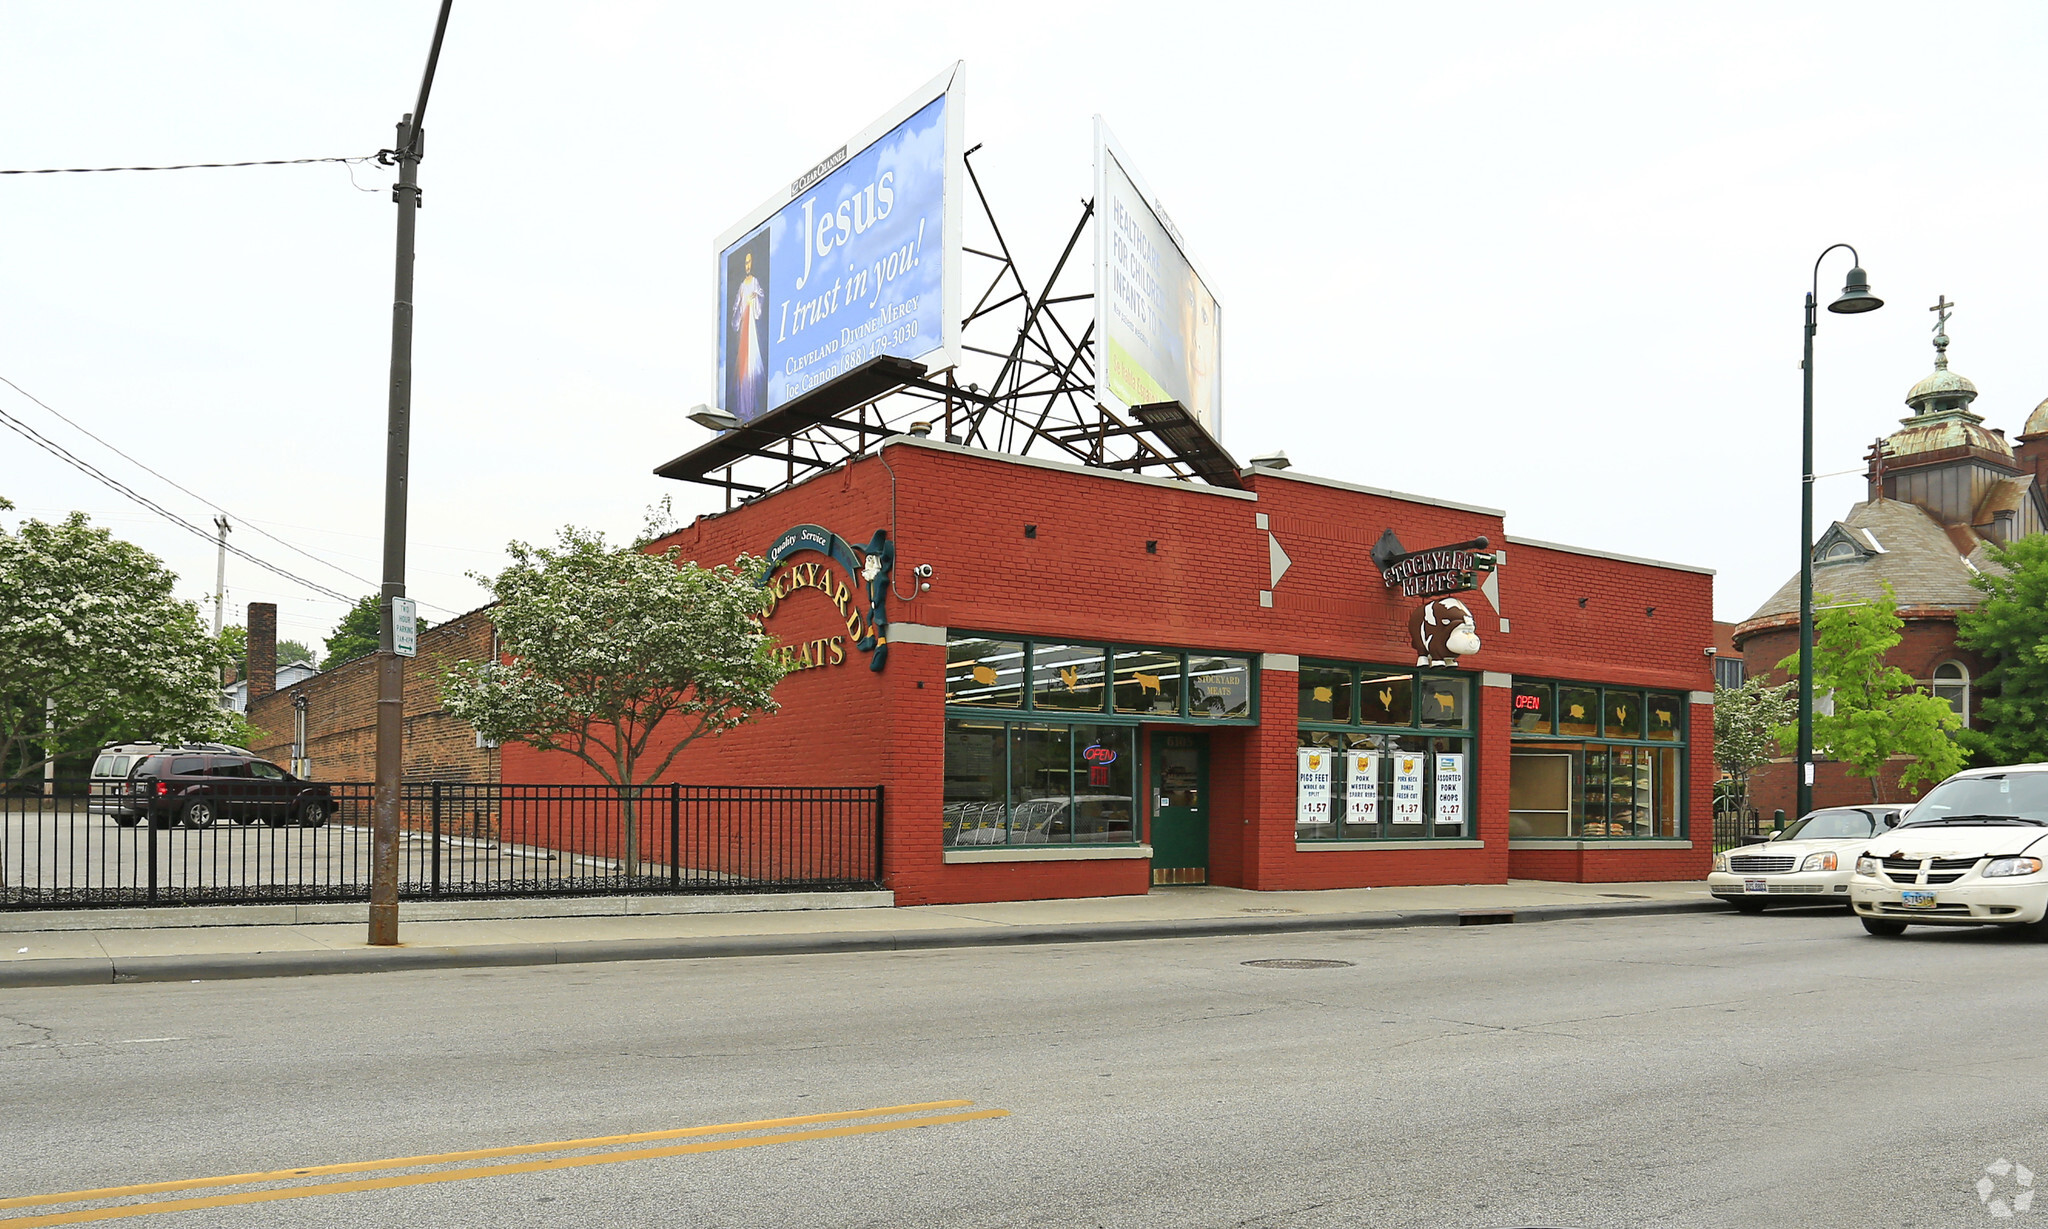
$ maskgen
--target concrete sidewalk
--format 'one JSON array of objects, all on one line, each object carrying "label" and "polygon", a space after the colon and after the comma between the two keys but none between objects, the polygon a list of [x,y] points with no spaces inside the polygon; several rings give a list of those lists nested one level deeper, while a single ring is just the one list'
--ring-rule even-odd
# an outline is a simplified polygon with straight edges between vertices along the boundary
[{"label": "concrete sidewalk", "polygon": [[[70,928],[82,914],[40,918],[33,912],[0,913],[0,988],[309,975],[413,969],[923,949],[1541,921],[1721,909],[1700,883],[1581,884],[1515,880],[1499,885],[1256,892],[1220,887],[1166,888],[1144,896],[897,908],[818,908],[813,900],[720,897],[728,906],[719,912],[625,912],[631,901],[471,902],[505,911],[549,914],[416,921],[436,906],[402,906],[402,947],[377,949],[364,943],[366,906],[355,905],[356,920],[229,925],[238,909],[208,908],[203,926],[185,909],[124,910],[120,927]],[[872,903],[886,905],[887,893],[871,893]]]}]

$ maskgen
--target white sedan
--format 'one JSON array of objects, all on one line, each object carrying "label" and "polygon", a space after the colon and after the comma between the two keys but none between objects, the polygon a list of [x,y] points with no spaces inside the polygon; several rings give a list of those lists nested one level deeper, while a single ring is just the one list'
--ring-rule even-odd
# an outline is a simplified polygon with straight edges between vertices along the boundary
[{"label": "white sedan", "polygon": [[2048,938],[2048,763],[1968,770],[1944,781],[1916,804],[1907,823],[1866,843],[1854,863],[1850,891],[1853,908],[1870,934],[1889,937],[1903,933],[1909,925],[2024,927]]},{"label": "white sedan", "polygon": [[1905,806],[1875,805],[1815,810],[1766,842],[1716,853],[1708,880],[1708,891],[1744,912],[1758,912],[1771,903],[1794,905],[1847,904],[1854,860],[1874,836],[1882,835],[1899,823]]}]

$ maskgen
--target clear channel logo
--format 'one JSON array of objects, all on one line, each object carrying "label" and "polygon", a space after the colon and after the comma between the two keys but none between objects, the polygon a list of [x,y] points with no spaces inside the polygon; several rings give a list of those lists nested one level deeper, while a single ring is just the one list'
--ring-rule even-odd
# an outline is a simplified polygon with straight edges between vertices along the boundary
[{"label": "clear channel logo", "polygon": [[1991,1217],[2002,1219],[2029,1212],[2034,1198],[2033,1180],[2035,1174],[2024,1165],[2001,1158],[1986,1166],[1975,1187],[1980,1203]]}]

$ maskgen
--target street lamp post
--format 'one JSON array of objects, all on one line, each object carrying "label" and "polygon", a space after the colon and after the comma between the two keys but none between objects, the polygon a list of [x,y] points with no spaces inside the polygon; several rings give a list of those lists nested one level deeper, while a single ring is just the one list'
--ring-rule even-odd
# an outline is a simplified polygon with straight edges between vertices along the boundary
[{"label": "street lamp post", "polygon": [[1850,251],[1853,264],[1841,294],[1828,306],[1831,313],[1858,314],[1880,308],[1884,302],[1870,292],[1867,276],[1852,245],[1836,243],[1822,252],[1815,262],[1812,286],[1805,300],[1804,358],[1803,363],[1802,481],[1797,760],[1797,819],[1812,810],[1813,764],[1813,503],[1814,463],[1813,434],[1813,363],[1819,266],[1828,254],[1841,247]]}]

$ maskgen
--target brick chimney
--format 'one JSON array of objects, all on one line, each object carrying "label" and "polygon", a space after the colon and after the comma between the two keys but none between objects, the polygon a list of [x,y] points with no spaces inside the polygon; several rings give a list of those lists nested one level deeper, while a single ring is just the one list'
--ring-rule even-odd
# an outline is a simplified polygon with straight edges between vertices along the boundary
[{"label": "brick chimney", "polygon": [[248,699],[252,701],[276,692],[277,608],[274,603],[250,602],[247,606]]}]

